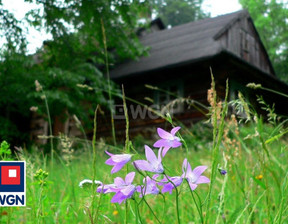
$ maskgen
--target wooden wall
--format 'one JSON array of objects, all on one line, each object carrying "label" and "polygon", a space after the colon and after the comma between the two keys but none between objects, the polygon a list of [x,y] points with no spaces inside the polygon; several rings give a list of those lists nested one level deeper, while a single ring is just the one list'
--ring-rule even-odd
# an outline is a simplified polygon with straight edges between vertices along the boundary
[{"label": "wooden wall", "polygon": [[[83,133],[81,131],[79,127],[77,127],[76,122],[73,116],[67,114],[67,111],[64,115],[68,117],[65,119],[63,119],[63,116],[57,116],[53,118],[52,119],[52,126],[53,136],[56,137],[61,133],[66,135],[70,137],[78,137],[82,138],[83,137]],[[39,145],[48,143],[47,142],[47,138],[44,137],[50,135],[48,122],[46,118],[38,114],[36,113],[38,112],[33,112],[31,116],[30,123],[30,140],[34,142]]]},{"label": "wooden wall", "polygon": [[[141,103],[155,108],[156,102],[150,102],[146,100],[148,98],[154,101],[154,94],[159,90],[155,90],[145,87],[145,83],[155,87],[163,88],[170,83],[178,83],[180,80],[183,85],[183,95],[177,99],[183,104],[182,110],[171,115],[174,121],[179,121],[186,126],[190,126],[194,123],[204,119],[208,109],[204,108],[200,111],[187,102],[194,100],[204,105],[208,106],[207,97],[207,91],[211,85],[211,76],[209,68],[209,63],[205,65],[197,66],[191,66],[174,69],[169,69],[139,76],[125,80],[118,80],[118,84],[123,84],[125,89],[125,94],[127,98],[131,98]],[[137,103],[129,101],[130,100],[126,98],[129,115],[129,123],[130,137],[133,137],[139,134],[149,137],[156,134],[156,128],[159,127],[170,129],[171,125],[164,119],[150,112],[146,111],[145,116],[143,117],[132,114],[136,107],[141,107],[141,111],[146,109],[142,106],[137,105]],[[109,112],[103,116],[99,115],[97,124],[99,136],[111,136],[111,118],[106,116]],[[115,128],[117,137],[123,140],[125,135],[125,127],[126,123],[124,117],[120,118],[116,116],[115,123]],[[119,105],[117,112],[123,103],[121,99],[115,103]],[[167,114],[163,111],[163,115]]]},{"label": "wooden wall", "polygon": [[246,61],[250,63],[264,72],[270,74],[274,74],[269,65],[269,60],[265,50],[251,20],[247,17],[242,17],[242,19],[239,19],[232,24],[229,29],[225,32],[219,37],[216,38],[220,43],[223,48],[227,49],[241,58]]}]

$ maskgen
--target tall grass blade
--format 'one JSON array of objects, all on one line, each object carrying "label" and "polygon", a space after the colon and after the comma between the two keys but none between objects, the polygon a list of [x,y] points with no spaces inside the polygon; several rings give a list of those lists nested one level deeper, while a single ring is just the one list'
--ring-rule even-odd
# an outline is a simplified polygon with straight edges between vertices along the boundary
[{"label": "tall grass blade", "polygon": [[114,145],[116,146],[116,137],[115,132],[114,115],[114,111],[112,101],[111,89],[111,85],[109,69],[108,53],[107,50],[107,43],[103,18],[101,18],[101,23],[103,39],[104,48],[105,58],[106,71],[108,84],[108,88],[109,104],[110,110],[111,122],[112,136]]}]

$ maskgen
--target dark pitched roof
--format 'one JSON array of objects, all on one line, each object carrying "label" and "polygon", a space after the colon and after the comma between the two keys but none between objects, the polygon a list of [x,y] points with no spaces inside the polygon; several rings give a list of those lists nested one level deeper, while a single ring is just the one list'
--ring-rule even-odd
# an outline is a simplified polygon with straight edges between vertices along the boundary
[{"label": "dark pitched roof", "polygon": [[113,70],[111,72],[111,78],[116,78],[128,75],[140,73],[170,66],[175,66],[187,63],[204,58],[213,56],[222,51],[222,46],[215,39],[228,29],[240,18],[249,14],[245,9],[234,13],[224,15],[213,18],[209,18],[189,23],[174,27],[171,29],[167,29],[152,33],[145,36],[140,39],[143,45],[151,47],[149,52],[149,56],[143,56],[137,61],[128,61],[118,66]]}]

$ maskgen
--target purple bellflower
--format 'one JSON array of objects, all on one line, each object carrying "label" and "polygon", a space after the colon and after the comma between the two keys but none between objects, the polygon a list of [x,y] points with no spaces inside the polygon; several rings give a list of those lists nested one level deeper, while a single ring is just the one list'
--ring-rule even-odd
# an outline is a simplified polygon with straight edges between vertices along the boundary
[{"label": "purple bellflower", "polygon": [[137,192],[141,193],[140,194],[140,197],[144,196],[142,195],[155,194],[159,194],[159,190],[156,185],[156,182],[153,180],[154,178],[155,174],[152,178],[153,178],[152,180],[149,176],[145,177],[143,180],[144,185],[138,186],[136,188]]},{"label": "purple bellflower", "polygon": [[138,170],[148,171],[151,172],[158,173],[160,174],[164,172],[164,168],[163,168],[161,155],[162,149],[160,148],[158,152],[158,159],[152,149],[149,146],[145,145],[145,153],[147,160],[137,160],[133,162],[134,167]]},{"label": "purple bellflower", "polygon": [[199,166],[197,167],[192,171],[191,167],[189,163],[185,157],[182,167],[183,173],[181,177],[184,178],[182,179],[186,178],[192,191],[193,191],[197,188],[198,184],[209,183],[210,183],[210,179],[205,176],[201,176],[201,175],[207,168],[207,166]]},{"label": "purple bellflower", "polygon": [[122,169],[124,165],[130,161],[132,156],[133,155],[127,154],[119,154],[115,155],[106,151],[105,152],[111,157],[107,160],[106,160],[105,164],[114,166],[111,171],[111,174],[115,173]]},{"label": "purple bellflower", "polygon": [[[107,186],[108,186],[106,191],[103,190],[103,193],[115,192],[116,193],[111,200],[112,203],[118,203],[120,204],[127,199],[131,198],[133,195],[136,189],[136,186],[132,184],[133,181],[135,176],[135,172],[131,172],[126,175],[125,180],[124,180],[120,177],[116,177],[114,180],[114,184],[108,185],[106,185]],[[106,186],[104,184],[104,189],[105,187]]]},{"label": "purple bellflower", "polygon": [[163,151],[162,156],[164,157],[167,152],[170,148],[176,148],[182,145],[179,138],[176,135],[175,137],[176,132],[182,127],[176,127],[172,129],[170,133],[160,128],[157,128],[158,135],[162,138],[161,139],[155,142],[153,146],[159,148],[163,147]]},{"label": "purple bellflower", "polygon": [[120,177],[116,177],[114,180],[114,184],[109,184],[100,186],[97,188],[97,192],[105,194],[109,193],[114,192],[116,193],[111,200],[112,203],[118,203],[120,204],[127,199],[132,197],[132,196],[136,190],[135,184],[134,186],[132,183],[133,181],[135,176],[135,172],[131,172],[126,175],[125,180],[124,180]]},{"label": "purple bellflower", "polygon": [[104,194],[113,192],[115,192],[110,189],[115,189],[117,186],[114,184],[108,184],[106,185],[102,185],[97,188],[97,192],[100,193],[104,193]]},{"label": "purple bellflower", "polygon": [[[183,178],[179,176],[172,177],[168,177],[169,176],[166,177],[164,177],[161,181],[161,182],[157,183],[162,186],[163,186],[162,191],[162,193],[170,192],[168,193],[172,194],[172,190],[176,187],[180,186],[183,180]],[[169,178],[167,180],[167,177]]]}]

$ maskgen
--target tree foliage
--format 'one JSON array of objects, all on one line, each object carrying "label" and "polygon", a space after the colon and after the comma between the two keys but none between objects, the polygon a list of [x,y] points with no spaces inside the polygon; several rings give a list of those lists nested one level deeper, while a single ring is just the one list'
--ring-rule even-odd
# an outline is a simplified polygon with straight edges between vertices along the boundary
[{"label": "tree foliage", "polygon": [[[205,15],[200,9],[202,1],[183,0],[179,1],[165,0],[158,1],[152,0],[132,1],[128,0],[22,0],[37,6],[26,14],[25,20],[28,25],[40,30],[44,30],[52,35],[52,40],[46,41],[40,49],[33,55],[27,55],[27,39],[24,32],[30,27],[23,27],[23,23],[15,19],[14,15],[4,8],[0,1],[0,36],[6,39],[5,45],[1,48],[0,79],[1,90],[0,107],[0,140],[7,140],[12,143],[21,143],[27,140],[30,127],[29,122],[31,114],[30,107],[35,106],[39,107],[37,113],[46,118],[46,112],[43,94],[35,91],[34,81],[38,80],[43,87],[49,106],[52,118],[60,115],[75,114],[85,123],[85,127],[89,127],[89,120],[97,104],[108,105],[107,92],[109,88],[106,78],[107,68],[128,58],[136,58],[146,53],[146,49],[142,47],[136,35],[136,31],[139,27],[139,18],[147,18],[152,12],[163,17],[166,24],[176,25],[204,17]],[[92,86],[94,90],[79,88],[79,84]]]},{"label": "tree foliage", "polygon": [[165,25],[169,25],[174,26],[179,25],[193,21],[194,21],[208,17],[209,17],[209,15],[202,11],[201,7],[203,0],[155,0],[156,12],[158,15],[163,21]]},{"label": "tree foliage", "polygon": [[[46,117],[45,105],[43,99],[43,94],[35,91],[34,81],[38,80],[43,87],[49,106],[52,118],[67,112],[71,115],[76,114],[78,118],[85,122],[85,127],[89,128],[90,118],[97,104],[107,105],[107,94],[108,84],[106,78],[106,64],[111,65],[116,61],[120,61],[130,58],[135,58],[144,53],[145,49],[141,47],[136,35],[138,17],[147,7],[145,1],[141,3],[124,0],[101,0],[93,1],[81,0],[77,1],[71,0],[25,0],[40,7],[27,13],[26,18],[30,25],[39,29],[44,29],[53,36],[52,40],[45,42],[42,48],[37,51],[35,55],[26,55],[26,38],[23,29],[28,27],[21,27],[21,23],[6,9],[0,4],[0,34],[7,41],[1,50],[0,79],[1,90],[0,107],[0,139],[9,141],[17,145],[28,140],[29,123],[31,112],[29,108],[33,106],[38,106],[38,113]],[[79,84],[92,86],[93,90],[79,88]]]},{"label": "tree foliage", "polygon": [[[114,49],[117,57],[123,59],[128,57],[133,58],[142,54],[141,49],[135,34],[135,29],[137,26],[138,16],[142,10],[145,10],[146,4],[135,1],[122,0],[118,1],[114,0],[105,0],[89,1],[81,0],[77,1],[71,0],[60,1],[52,0],[29,0],[29,2],[41,5],[44,11],[42,15],[40,9],[31,10],[27,15],[27,19],[31,25],[40,28],[45,28],[46,32],[51,33],[53,37],[53,44],[56,44],[57,51],[64,50],[67,52],[59,52],[66,54],[76,54],[79,56],[90,54],[91,60],[100,63],[104,63],[104,40],[106,40],[109,49]],[[92,58],[91,52],[97,52],[96,56]],[[106,35],[102,32],[104,28]]]},{"label": "tree foliage", "polygon": [[279,78],[288,83],[288,5],[287,1],[281,0],[272,0],[266,1],[256,0],[239,0],[243,7],[248,10],[253,20],[263,42],[268,52],[270,58],[277,74]]},{"label": "tree foliage", "polygon": [[[16,19],[12,13],[11,13],[6,9],[4,9],[0,0],[0,38],[6,40],[6,48],[4,49],[11,51],[17,51],[22,53],[25,51],[26,45],[26,40],[24,35],[23,34],[20,22]],[[3,54],[3,48],[2,46],[1,51]]]}]

